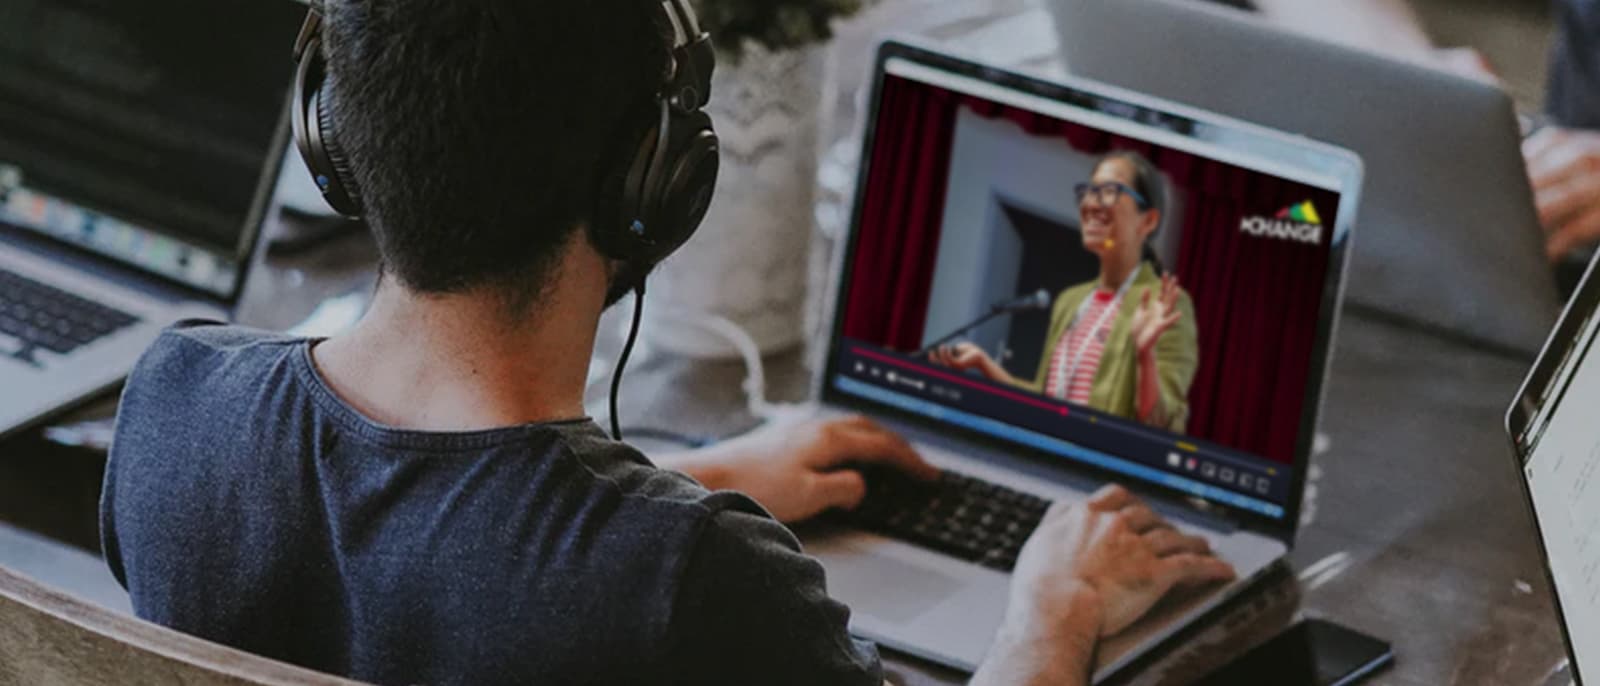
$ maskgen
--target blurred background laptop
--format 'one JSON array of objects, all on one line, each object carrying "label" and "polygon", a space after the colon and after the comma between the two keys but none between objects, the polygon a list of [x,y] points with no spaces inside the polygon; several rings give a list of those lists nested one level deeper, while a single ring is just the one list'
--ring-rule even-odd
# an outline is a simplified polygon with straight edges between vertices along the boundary
[{"label": "blurred background laptop", "polygon": [[[286,145],[286,102],[293,69],[283,36],[293,36],[305,9],[291,2],[216,3],[209,0],[184,0],[192,25],[153,21],[140,3],[93,2],[68,5],[27,0],[0,0],[0,388],[29,390],[0,393],[0,437],[118,384],[162,327],[185,317],[227,318],[240,293]],[[192,31],[191,26],[226,27],[216,31]]]}]

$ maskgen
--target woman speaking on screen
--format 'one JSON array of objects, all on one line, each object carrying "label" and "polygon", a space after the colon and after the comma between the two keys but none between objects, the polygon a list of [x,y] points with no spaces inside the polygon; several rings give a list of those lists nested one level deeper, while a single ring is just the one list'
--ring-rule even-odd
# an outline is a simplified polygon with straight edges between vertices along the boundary
[{"label": "woman speaking on screen", "polygon": [[1098,160],[1090,181],[1076,185],[1084,249],[1100,258],[1099,278],[1064,290],[1057,296],[1039,368],[1030,380],[1013,376],[978,346],[968,342],[937,348],[929,354],[935,363],[959,369],[974,369],[988,378],[1176,432],[1184,432],[1188,417],[1188,392],[1198,361],[1197,328],[1191,299],[1171,274],[1165,274],[1146,242],[1162,225],[1163,182],[1150,162],[1135,152],[1115,151]]}]

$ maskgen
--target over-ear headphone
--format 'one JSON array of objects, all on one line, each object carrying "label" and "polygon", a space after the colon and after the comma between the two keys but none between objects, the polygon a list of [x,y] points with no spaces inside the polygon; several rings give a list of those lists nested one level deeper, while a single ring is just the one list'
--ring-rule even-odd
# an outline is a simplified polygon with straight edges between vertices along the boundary
[{"label": "over-ear headphone", "polygon": [[[605,256],[627,263],[636,270],[655,264],[686,242],[699,226],[709,206],[719,167],[719,143],[710,120],[703,110],[709,100],[715,57],[709,34],[703,31],[688,0],[659,0],[665,24],[672,31],[673,42],[665,77],[652,102],[657,123],[647,132],[624,148],[623,160],[607,160],[613,166],[626,161],[626,172],[603,174],[588,230],[592,242]],[[344,153],[337,141],[325,94],[326,64],[321,48],[322,14],[314,6],[308,13],[294,47],[297,69],[291,118],[297,147],[326,201],[343,216],[358,217],[363,211],[359,190]]]},{"label": "over-ear headphone", "polygon": [[332,134],[333,126],[325,95],[326,64],[321,48],[321,12],[314,6],[308,13],[294,45],[294,55],[297,65],[291,112],[292,129],[297,147],[314,180],[328,204],[341,215],[357,219],[363,212],[358,189],[349,170],[348,158]]},{"label": "over-ear headphone", "polygon": [[666,23],[673,31],[673,45],[664,81],[653,102],[657,122],[642,138],[623,147],[629,161],[624,175],[610,174],[602,184],[588,229],[592,242],[605,256],[641,267],[655,264],[686,242],[698,227],[708,209],[719,169],[719,143],[710,119],[703,110],[709,100],[715,57],[709,34],[702,30],[688,0],[660,0]]}]

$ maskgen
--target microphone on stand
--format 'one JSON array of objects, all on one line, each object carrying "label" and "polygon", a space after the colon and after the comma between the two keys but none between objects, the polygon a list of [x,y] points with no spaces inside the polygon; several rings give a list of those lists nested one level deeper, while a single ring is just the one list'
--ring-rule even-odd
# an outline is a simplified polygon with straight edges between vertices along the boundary
[{"label": "microphone on stand", "polygon": [[1018,312],[1049,309],[1053,303],[1050,294],[1046,289],[1039,289],[1033,293],[1008,301],[992,305],[991,310],[1000,310],[1013,313]]},{"label": "microphone on stand", "polygon": [[947,335],[940,338],[918,350],[912,357],[923,357],[936,348],[956,338],[963,336],[974,329],[1001,315],[1040,310],[1050,309],[1053,303],[1050,293],[1045,289],[1039,289],[1033,293],[993,304],[987,313]]}]

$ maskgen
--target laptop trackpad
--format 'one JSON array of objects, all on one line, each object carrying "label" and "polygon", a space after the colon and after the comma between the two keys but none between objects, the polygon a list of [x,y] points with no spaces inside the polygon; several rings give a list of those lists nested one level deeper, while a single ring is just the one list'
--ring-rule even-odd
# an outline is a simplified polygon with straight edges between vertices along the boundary
[{"label": "laptop trackpad", "polygon": [[888,555],[855,548],[848,554],[824,555],[830,595],[845,602],[854,612],[871,616],[895,624],[905,624],[959,591],[966,585],[960,580],[927,566]]}]

